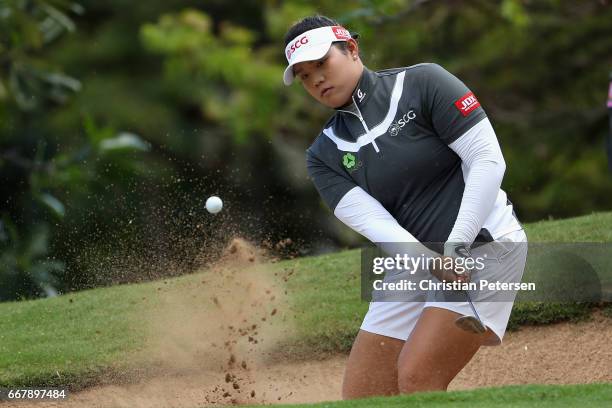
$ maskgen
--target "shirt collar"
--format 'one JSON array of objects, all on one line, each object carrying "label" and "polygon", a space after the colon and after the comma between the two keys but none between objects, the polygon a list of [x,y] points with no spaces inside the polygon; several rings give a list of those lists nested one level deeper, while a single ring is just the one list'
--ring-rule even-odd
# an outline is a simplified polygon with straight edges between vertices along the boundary
[{"label": "shirt collar", "polygon": [[365,104],[372,93],[374,84],[376,79],[376,73],[364,66],[361,76],[355,89],[352,95],[352,99],[349,104],[342,107],[336,108],[337,111],[342,110],[350,110],[356,104],[358,108],[359,108]]}]

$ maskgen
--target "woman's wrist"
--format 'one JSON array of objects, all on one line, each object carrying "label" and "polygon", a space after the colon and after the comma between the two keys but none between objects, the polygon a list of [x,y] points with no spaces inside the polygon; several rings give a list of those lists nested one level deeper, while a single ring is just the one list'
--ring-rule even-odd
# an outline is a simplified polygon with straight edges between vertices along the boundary
[{"label": "woman's wrist", "polygon": [[461,265],[456,262],[457,257],[447,256],[442,256],[429,259],[428,265],[428,269],[432,275],[442,282],[469,282],[470,278],[470,273]]},{"label": "woman's wrist", "polygon": [[469,250],[469,246],[465,241],[458,239],[449,239],[444,245],[443,255],[455,258],[460,257],[470,257],[471,255]]}]

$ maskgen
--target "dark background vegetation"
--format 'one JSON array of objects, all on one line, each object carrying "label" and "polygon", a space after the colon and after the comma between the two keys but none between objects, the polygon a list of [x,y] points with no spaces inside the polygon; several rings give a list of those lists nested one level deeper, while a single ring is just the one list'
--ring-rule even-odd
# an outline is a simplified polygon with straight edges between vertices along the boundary
[{"label": "dark background vegetation", "polygon": [[[361,34],[362,59],[371,70],[429,62],[437,62],[461,78],[476,93],[494,125],[508,165],[503,187],[508,192],[521,221],[566,217],[611,209],[612,190],[604,149],[609,124],[605,104],[609,72],[612,67],[612,8],[607,1],[432,0],[274,1],[192,1],[172,0],[128,1],[0,0],[0,300],[45,296],[102,285],[143,280],[186,273],[213,259],[231,236],[242,235],[282,256],[309,254],[358,244],[360,239],[339,224],[323,206],[306,175],[303,153],[331,112],[313,102],[298,85],[286,89],[280,79],[285,64],[282,37],[289,24],[316,11],[337,18],[350,29]],[[204,201],[209,195],[218,194],[225,200],[225,210],[216,217],[205,212]]]}]

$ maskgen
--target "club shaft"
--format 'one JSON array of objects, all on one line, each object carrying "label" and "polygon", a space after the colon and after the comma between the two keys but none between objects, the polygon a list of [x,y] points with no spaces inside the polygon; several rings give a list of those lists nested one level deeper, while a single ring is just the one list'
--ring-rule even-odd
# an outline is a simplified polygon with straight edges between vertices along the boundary
[{"label": "club shaft", "polygon": [[464,291],[466,295],[468,302],[475,316],[481,324],[483,324],[482,321],[479,316],[472,301],[468,291]]}]

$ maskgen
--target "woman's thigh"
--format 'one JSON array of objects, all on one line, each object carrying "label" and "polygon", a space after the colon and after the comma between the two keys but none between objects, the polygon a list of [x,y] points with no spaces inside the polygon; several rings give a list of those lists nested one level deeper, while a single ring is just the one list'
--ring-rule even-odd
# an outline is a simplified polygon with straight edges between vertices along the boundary
[{"label": "woman's thigh", "polygon": [[414,329],[405,343],[398,358],[398,378],[399,392],[406,393],[435,390],[445,390],[451,381],[472,358],[486,339],[493,334],[490,330],[480,335],[465,331],[455,326],[454,322],[461,314],[446,309],[435,307],[425,307]]},{"label": "woman's thigh", "polygon": [[342,392],[343,399],[363,398],[378,395],[398,395],[397,368],[398,357],[404,344],[403,340],[372,333],[360,330],[354,342],[345,370]]}]

